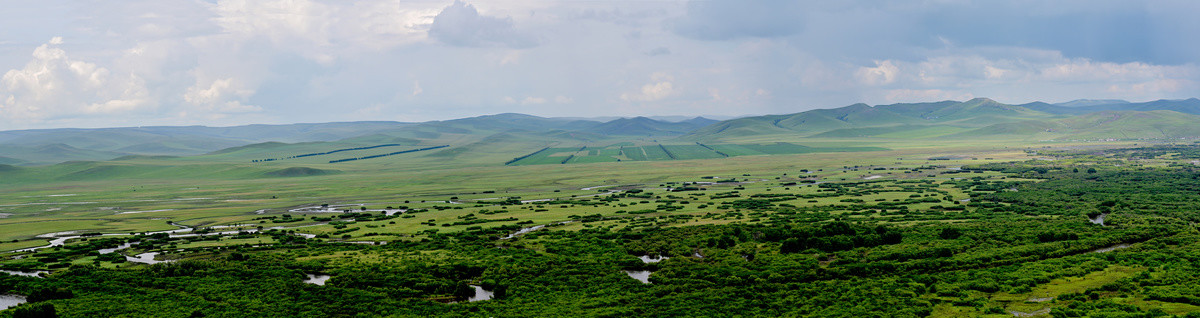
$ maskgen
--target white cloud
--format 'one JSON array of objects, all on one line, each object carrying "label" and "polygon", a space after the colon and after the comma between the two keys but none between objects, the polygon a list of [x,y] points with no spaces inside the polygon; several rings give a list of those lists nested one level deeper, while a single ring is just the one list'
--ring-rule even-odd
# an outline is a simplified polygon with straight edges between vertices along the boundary
[{"label": "white cloud", "polygon": [[261,107],[241,103],[255,92],[253,90],[242,87],[232,78],[224,78],[208,81],[199,81],[193,86],[188,89],[184,96],[185,101],[200,108],[199,109],[207,112],[214,116],[221,116],[225,113],[240,113],[261,111]]},{"label": "white cloud", "polygon": [[501,46],[515,48],[527,48],[537,45],[534,39],[517,31],[511,17],[499,17],[483,15],[472,5],[458,0],[446,7],[434,18],[429,30],[429,36],[449,45],[472,47]]},{"label": "white cloud", "polygon": [[502,98],[502,102],[509,104],[518,104],[524,106],[540,105],[549,103],[564,104],[574,103],[574,99],[560,95],[552,98],[533,96],[527,96],[519,100],[510,96],[506,96]]},{"label": "white cloud", "polygon": [[923,102],[949,100],[968,100],[975,97],[969,93],[945,91],[938,89],[926,89],[922,90],[906,89],[893,89],[886,92],[886,100],[891,103],[914,102]]},{"label": "white cloud", "polygon": [[1124,95],[1140,95],[1170,93],[1179,92],[1185,89],[1193,91],[1197,89],[1199,85],[1195,81],[1191,81],[1178,79],[1158,79],[1128,84],[1115,84],[1110,86],[1107,91],[1113,93]]},{"label": "white cloud", "polygon": [[1115,98],[1137,100],[1190,97],[1200,89],[1200,67],[1194,64],[1174,65],[1156,65],[1139,62],[1120,63],[1098,62],[1082,58],[1066,58],[1061,53],[1016,48],[1007,50],[993,48],[985,50],[956,50],[941,52],[920,61],[889,60],[876,63],[877,67],[860,67],[856,74],[862,83],[869,85],[889,84],[893,89],[869,94],[877,97],[877,102],[908,102],[949,99],[961,100],[976,96],[1008,99],[1018,102],[1068,100],[1080,98]]},{"label": "white cloud", "polygon": [[1122,63],[1100,62],[1094,62],[1088,59],[1069,59],[1058,61],[1052,65],[1044,66],[1039,70],[1040,76],[1049,79],[1074,80],[1087,79],[1146,79],[1195,75],[1196,71],[1195,66],[1174,66],[1154,65],[1138,62]]},{"label": "white cloud", "polygon": [[708,91],[709,95],[713,100],[720,101],[724,100],[724,99],[721,95],[719,89],[715,88],[709,88]]},{"label": "white cloud", "polygon": [[656,83],[644,85],[639,93],[626,94],[622,94],[620,99],[628,101],[659,101],[676,93],[676,92],[671,82],[658,82]]},{"label": "white cloud", "polygon": [[329,43],[332,20],[331,15],[333,8],[313,1],[303,0],[254,1],[248,0],[224,0],[216,3],[212,10],[220,15],[215,20],[226,32],[248,36],[263,36],[273,41],[282,42],[290,40],[308,39],[319,45],[324,45]]},{"label": "white cloud", "polygon": [[[60,127],[80,122],[99,127],[115,123],[154,124],[194,123],[220,125],[263,119],[279,122],[378,119],[443,119],[506,112],[561,116],[684,114],[700,112],[715,114],[785,113],[851,104],[988,97],[1007,102],[1058,101],[1080,98],[1118,98],[1134,100],[1195,97],[1200,88],[1196,41],[1185,41],[1200,25],[1186,15],[1194,5],[1123,3],[1116,15],[1107,2],[1079,12],[1073,4],[1037,4],[1047,18],[1031,18],[1024,5],[993,3],[898,2],[694,1],[530,1],[264,0],[153,1],[131,0],[119,2],[74,2],[64,6],[35,1],[0,11],[0,127]],[[1052,37],[1032,37],[1062,17],[1069,18]],[[1098,39],[1104,52],[1077,44]],[[1095,31],[1083,21],[1109,25]],[[1112,21],[1135,22],[1131,28]],[[1064,35],[1084,35],[1056,42]],[[972,13],[999,12],[991,17]],[[971,38],[977,31],[989,38]]]},{"label": "white cloud", "polygon": [[543,104],[547,102],[548,101],[544,98],[538,97],[525,97],[521,102],[522,105],[526,105]]},{"label": "white cloud", "polygon": [[429,28],[438,12],[437,4],[422,2],[363,1],[332,2],[326,3],[310,0],[220,0],[210,8],[219,16],[213,19],[227,34],[243,39],[268,39],[274,46],[287,48],[301,52],[308,57],[329,63],[340,53],[366,48],[378,50],[419,43],[426,40]]},{"label": "white cloud", "polygon": [[339,38],[353,45],[380,49],[384,49],[424,42],[428,37],[428,30],[440,8],[436,6],[438,2],[396,1],[351,1],[335,3],[350,3],[350,7],[342,9],[341,14],[344,18],[338,19],[339,23],[333,24],[333,32]]},{"label": "white cloud", "polygon": [[505,54],[500,60],[499,64],[502,65],[516,64],[520,61],[521,55],[521,51],[514,50]]},{"label": "white cloud", "polygon": [[148,92],[142,79],[134,74],[114,74],[105,68],[93,63],[70,58],[65,50],[60,47],[64,42],[63,38],[55,37],[34,50],[31,59],[23,68],[8,70],[0,81],[0,118],[12,120],[17,119],[45,120],[63,117],[75,117],[83,115],[128,112],[149,106]]},{"label": "white cloud", "polygon": [[624,101],[643,102],[651,102],[660,101],[669,97],[681,94],[674,83],[675,77],[665,72],[659,71],[650,75],[651,82],[642,86],[639,90],[632,92],[628,92],[620,94],[619,98]]},{"label": "white cloud", "polygon": [[899,72],[899,68],[894,65],[892,61],[888,60],[881,61],[875,61],[876,67],[860,67],[856,73],[857,78],[864,84],[871,85],[881,85],[894,83]]},{"label": "white cloud", "polygon": [[991,79],[999,79],[1003,78],[1008,71],[1004,69],[995,67],[988,65],[990,66],[985,66],[984,74],[986,78]]}]

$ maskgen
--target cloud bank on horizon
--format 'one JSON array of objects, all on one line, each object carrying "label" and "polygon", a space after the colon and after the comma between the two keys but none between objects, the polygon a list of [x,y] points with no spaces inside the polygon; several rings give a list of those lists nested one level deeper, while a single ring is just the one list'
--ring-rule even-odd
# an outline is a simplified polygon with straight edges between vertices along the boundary
[{"label": "cloud bank on horizon", "polygon": [[1193,38],[1200,33],[1200,1],[1139,1],[786,1],[764,0],[565,1],[227,0],[139,0],[112,2],[49,0],[6,2],[0,16],[0,129],[204,124],[219,125],[366,120],[422,121],[511,112],[550,116],[719,115],[786,113],[865,102],[875,104],[989,97],[1006,103],[1061,102],[1079,98],[1144,100],[1198,97],[1200,90],[1200,43]]}]

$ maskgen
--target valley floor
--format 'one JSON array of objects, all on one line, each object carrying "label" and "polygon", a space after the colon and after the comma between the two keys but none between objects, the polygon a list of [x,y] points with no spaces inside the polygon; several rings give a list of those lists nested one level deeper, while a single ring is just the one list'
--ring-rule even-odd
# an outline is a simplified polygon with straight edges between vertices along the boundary
[{"label": "valley floor", "polygon": [[398,166],[278,179],[213,177],[100,179],[8,184],[0,197],[1,270],[0,284],[1,317],[24,317],[52,310],[60,317],[168,317],[663,316],[964,317],[1055,316],[1159,317],[1200,315],[1200,249],[1196,225],[1200,203],[1200,147],[1189,144],[1136,145],[1130,143],[1060,144],[1030,148],[1005,144],[907,145],[874,151],[733,157],[721,159],[421,169]]}]

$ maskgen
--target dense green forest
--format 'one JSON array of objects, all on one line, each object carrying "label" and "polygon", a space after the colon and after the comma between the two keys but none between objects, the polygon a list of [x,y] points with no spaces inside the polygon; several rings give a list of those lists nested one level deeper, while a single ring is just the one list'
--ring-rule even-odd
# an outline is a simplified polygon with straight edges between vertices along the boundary
[{"label": "dense green forest", "polygon": [[[0,313],[0,317],[376,317],[753,316],[884,317],[1049,315],[1055,317],[1200,317],[1200,243],[1196,227],[1200,205],[1200,170],[1190,163],[1142,164],[1137,159],[1177,159],[1194,157],[1196,146],[1087,151],[1042,152],[1056,159],[981,164],[909,181],[904,185],[935,196],[916,195],[902,201],[854,201],[882,187],[866,180],[816,184],[824,197],[837,197],[849,206],[799,206],[793,204],[819,195],[706,193],[711,198],[733,198],[713,206],[736,216],[710,213],[702,224],[680,226],[676,216],[654,216],[634,227],[630,217],[578,216],[572,219],[585,225],[581,230],[544,229],[505,239],[517,226],[476,226],[460,232],[436,233],[381,245],[340,243],[299,238],[281,230],[239,234],[244,237],[274,237],[275,244],[196,248],[174,253],[178,261],[148,265],[129,263],[96,251],[136,241],[139,249],[167,249],[186,240],[156,234],[111,239],[98,237],[3,264],[9,270],[54,269],[45,277],[0,276],[0,294],[26,295],[28,303]],[[970,196],[953,204],[914,208],[918,203],[945,202],[934,185],[950,186]],[[475,285],[494,294],[492,300],[468,302]],[[305,284],[307,274],[331,275],[326,285]],[[651,271],[648,285],[631,278],[624,271]],[[611,200],[644,195],[637,190],[610,194]],[[642,262],[642,255],[667,257],[660,262]],[[660,198],[660,207],[680,201]],[[980,171],[1001,173],[982,178]]]}]

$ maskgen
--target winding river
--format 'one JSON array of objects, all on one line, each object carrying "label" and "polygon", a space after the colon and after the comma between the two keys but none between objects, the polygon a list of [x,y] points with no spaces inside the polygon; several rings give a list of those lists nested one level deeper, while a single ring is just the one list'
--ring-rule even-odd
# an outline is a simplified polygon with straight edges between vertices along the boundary
[{"label": "winding river", "polygon": [[134,256],[125,256],[126,260],[130,262],[140,263],[147,264],[155,264],[162,263],[173,262],[173,260],[156,260],[155,257],[161,253],[158,252],[148,252],[146,253],[138,254]]},{"label": "winding river", "polygon": [[20,271],[0,270],[0,273],[8,274],[10,275],[30,277],[41,278],[43,274],[50,273],[46,271],[40,271],[26,272]]},{"label": "winding river", "polygon": [[561,222],[534,226],[523,228],[513,233],[503,237],[500,239],[505,240],[510,239],[527,233],[539,230],[547,226],[554,224],[567,224],[573,221],[565,221]]},{"label": "winding river", "polygon": [[1123,249],[1131,247],[1131,245],[1127,244],[1118,244],[1118,245],[1102,248],[1101,248],[1091,251],[1091,253],[1104,253],[1111,252],[1116,250]]},{"label": "winding river", "polygon": [[[175,223],[170,224],[180,228],[175,230],[171,230],[150,232],[142,232],[137,234],[151,235],[158,234],[167,234],[171,238],[180,238],[217,235],[236,235],[242,233],[255,233],[260,231],[256,228],[252,228],[227,231],[204,233],[191,233],[197,228]],[[11,251],[15,253],[24,252],[31,252],[39,250],[58,246],[62,246],[68,241],[85,237],[82,235],[75,235],[78,231],[67,231],[42,234],[36,237],[52,240],[46,245],[15,250]],[[281,226],[266,228],[263,230],[287,230],[329,224],[327,223],[314,224],[288,227]],[[100,254],[105,254],[124,249],[129,248],[129,246],[138,244],[138,241],[133,243],[127,243],[117,248],[103,249],[99,250]],[[120,236],[129,236],[134,233],[108,233],[97,235],[91,235],[87,237]],[[250,226],[254,224],[238,224],[234,225],[225,225],[209,227],[209,229],[222,229],[243,226]],[[316,237],[316,235],[303,233],[290,233],[290,235],[303,237],[307,239],[311,239]]]}]

